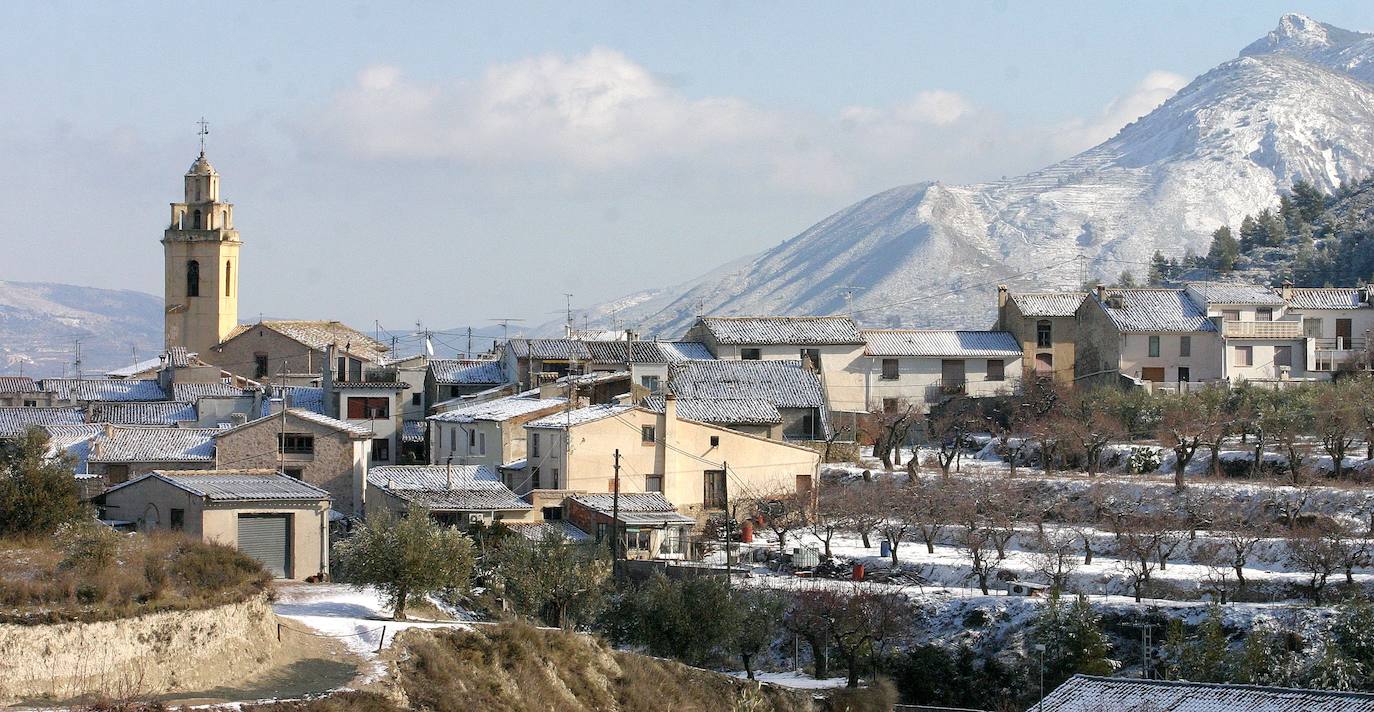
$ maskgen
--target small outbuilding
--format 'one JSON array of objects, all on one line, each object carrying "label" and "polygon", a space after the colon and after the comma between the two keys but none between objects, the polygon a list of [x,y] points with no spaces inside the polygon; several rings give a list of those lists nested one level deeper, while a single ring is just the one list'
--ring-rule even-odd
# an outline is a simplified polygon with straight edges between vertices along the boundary
[{"label": "small outbuilding", "polygon": [[258,560],[275,578],[298,579],[328,575],[328,516],[331,501],[327,491],[272,470],[225,470],[175,471],[157,470],[112,487],[96,499],[104,519],[134,522],[139,531],[173,530],[204,541],[232,546]]},{"label": "small outbuilding", "polygon": [[396,515],[404,515],[412,508],[423,510],[440,523],[466,529],[477,522],[487,525],[497,522],[530,521],[532,506],[515,495],[504,483],[494,467],[487,465],[417,465],[413,466],[386,466],[374,468],[368,473],[368,515],[385,509]]}]

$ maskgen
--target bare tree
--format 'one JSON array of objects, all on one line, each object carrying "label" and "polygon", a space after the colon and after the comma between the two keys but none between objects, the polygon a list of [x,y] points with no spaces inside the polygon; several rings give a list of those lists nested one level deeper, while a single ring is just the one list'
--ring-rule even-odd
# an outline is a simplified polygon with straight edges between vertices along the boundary
[{"label": "bare tree", "polygon": [[840,530],[852,527],[851,511],[848,505],[851,490],[861,485],[847,486],[836,483],[828,486],[823,486],[817,494],[815,511],[809,521],[809,529],[823,544],[824,556],[832,557],[831,544],[834,535]]},{"label": "bare tree", "polygon": [[877,526],[878,530],[889,543],[891,564],[894,568],[899,565],[898,554],[899,546],[916,525],[914,498],[910,489],[889,481],[881,482],[881,509],[883,516]]},{"label": "bare tree", "polygon": [[1048,580],[1053,595],[1065,591],[1069,578],[1079,565],[1077,553],[1077,533],[1070,529],[1056,529],[1048,531],[1036,541],[1033,560],[1035,571]]},{"label": "bare tree", "polygon": [[1282,448],[1286,457],[1292,483],[1299,484],[1301,480],[1302,465],[1309,446],[1308,439],[1314,428],[1312,411],[1310,405],[1310,392],[1303,388],[1290,388],[1270,393],[1264,400],[1260,421],[1263,432]]},{"label": "bare tree", "polygon": [[1087,474],[1091,478],[1097,475],[1103,452],[1110,443],[1124,437],[1119,420],[1112,415],[1106,407],[1107,402],[1098,391],[1075,390],[1069,392],[1056,410],[1052,421],[1062,434],[1063,438],[1084,458]]},{"label": "bare tree", "polygon": [[928,554],[935,554],[935,546],[941,533],[949,523],[949,510],[956,495],[946,481],[933,479],[919,482],[911,494],[914,517],[917,524],[917,532],[925,544]]},{"label": "bare tree", "polygon": [[911,429],[919,420],[919,411],[915,404],[900,400],[893,406],[876,409],[870,413],[875,417],[870,420],[873,439],[873,455],[879,459],[887,471],[892,471],[896,465],[900,465],[900,448],[907,440]]},{"label": "bare tree", "polygon": [[1178,547],[1188,540],[1185,532],[1172,526],[1176,522],[1171,518],[1166,518],[1162,521],[1157,521],[1156,525],[1161,527],[1157,537],[1156,552],[1160,571],[1165,571],[1169,560]]},{"label": "bare tree", "polygon": [[1221,528],[1221,553],[1235,574],[1238,589],[1242,590],[1246,587],[1245,568],[1257,547],[1264,539],[1267,528],[1263,523],[1255,521],[1233,504],[1218,504],[1213,510],[1211,517],[1217,527]]},{"label": "bare tree", "polygon": [[937,462],[944,477],[949,477],[954,459],[962,452],[968,432],[975,421],[974,405],[970,399],[961,396],[954,398],[940,406],[938,412],[934,412],[925,420],[928,436],[937,449]]},{"label": "bare tree", "polygon": [[1176,491],[1183,491],[1186,486],[1184,475],[1199,446],[1216,432],[1216,420],[1212,414],[1202,409],[1199,397],[1186,393],[1166,397],[1159,430],[1162,442],[1172,450],[1175,457],[1174,468],[1174,483]]},{"label": "bare tree", "polygon": [[1348,383],[1343,380],[1317,385],[1312,401],[1313,421],[1315,432],[1333,463],[1333,476],[1340,480],[1345,474],[1344,459],[1365,427],[1362,415],[1350,406],[1364,395],[1362,386],[1354,382]]},{"label": "bare tree", "polygon": [[1313,604],[1318,606],[1322,605],[1324,592],[1330,576],[1341,568],[1344,544],[1344,533],[1337,527],[1310,526],[1291,532],[1287,539],[1289,561],[1308,574],[1308,588]]},{"label": "bare tree", "polygon": [[1204,589],[1212,593],[1215,600],[1224,605],[1231,591],[1232,568],[1229,553],[1222,542],[1214,540],[1198,542],[1193,551],[1193,560],[1207,568],[1202,581]]},{"label": "bare tree", "polygon": [[761,493],[751,501],[753,511],[775,535],[780,555],[785,555],[788,535],[807,526],[809,518],[809,494],[792,491],[780,491]]},{"label": "bare tree", "polygon": [[992,533],[985,524],[984,513],[976,498],[970,497],[959,504],[955,513],[955,520],[958,524],[957,535],[958,544],[969,561],[972,574],[977,579],[979,588],[984,595],[989,595],[989,580],[1001,559],[997,556]]},{"label": "bare tree", "polygon": [[1340,565],[1345,574],[1345,579],[1348,586],[1354,586],[1354,569],[1369,566],[1371,562],[1371,544],[1369,539],[1355,534],[1343,528],[1341,534],[1334,542],[1336,547]]},{"label": "bare tree", "polygon": [[1119,540],[1116,547],[1120,566],[1129,580],[1136,603],[1141,601],[1144,590],[1149,584],[1157,561],[1156,554],[1158,543],[1158,532],[1147,526],[1135,526],[1125,531]]}]

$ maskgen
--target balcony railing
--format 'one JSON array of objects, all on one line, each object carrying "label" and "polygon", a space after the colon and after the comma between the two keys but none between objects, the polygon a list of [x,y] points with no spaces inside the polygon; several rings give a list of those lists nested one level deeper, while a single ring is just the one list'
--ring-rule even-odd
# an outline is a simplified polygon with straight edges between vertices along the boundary
[{"label": "balcony railing", "polygon": [[1337,337],[1339,338],[1318,338],[1314,340],[1314,348],[1318,351],[1353,351],[1362,352],[1367,350],[1367,340],[1363,338]]},{"label": "balcony railing", "polygon": [[1222,327],[1222,333],[1225,338],[1281,339],[1298,339],[1303,337],[1301,321],[1224,321]]}]

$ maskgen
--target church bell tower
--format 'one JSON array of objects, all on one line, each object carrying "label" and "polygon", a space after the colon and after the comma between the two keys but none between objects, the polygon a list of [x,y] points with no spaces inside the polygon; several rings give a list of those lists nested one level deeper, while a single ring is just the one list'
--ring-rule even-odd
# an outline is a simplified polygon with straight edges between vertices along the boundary
[{"label": "church bell tower", "polygon": [[220,177],[206,158],[203,144],[209,126],[201,119],[201,152],[184,177],[184,200],[171,204],[170,225],[164,230],[165,284],[165,346],[185,346],[190,352],[203,354],[223,340],[238,323],[239,234],[233,226],[233,205],[220,201]]}]

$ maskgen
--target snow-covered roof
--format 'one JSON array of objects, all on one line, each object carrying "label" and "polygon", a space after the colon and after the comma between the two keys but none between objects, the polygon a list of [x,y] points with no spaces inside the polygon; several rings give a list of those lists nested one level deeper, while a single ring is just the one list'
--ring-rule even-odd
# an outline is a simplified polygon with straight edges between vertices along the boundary
[{"label": "snow-covered roof", "polygon": [[424,442],[427,430],[427,424],[423,421],[404,421],[402,426],[401,437],[403,442],[419,443]]},{"label": "snow-covered roof", "polygon": [[398,465],[371,468],[366,476],[369,484],[408,502],[429,510],[444,511],[501,511],[530,509],[531,505],[517,497],[504,483],[494,468],[488,465],[422,465],[410,466]]},{"label": "snow-covered roof", "polygon": [[1075,675],[1055,689],[1034,709],[1046,712],[1098,712],[1102,710],[1167,710],[1171,712],[1232,712],[1238,710],[1249,712],[1374,712],[1374,695],[1358,693],[1227,684],[1218,684],[1124,678],[1109,678]]},{"label": "snow-covered roof", "polygon": [[1216,332],[1216,326],[1207,316],[1204,310],[1183,289],[1145,288],[1108,289],[1105,300],[1094,298],[1120,332]]},{"label": "snow-covered roof", "polygon": [[22,393],[37,392],[41,390],[31,377],[23,376],[0,376],[0,393]]},{"label": "snow-covered roof", "polygon": [[631,493],[623,492],[618,496],[618,503],[614,494],[579,494],[572,497],[571,501],[609,517],[615,511],[621,524],[634,525],[694,524],[695,520],[677,512],[674,506],[664,498],[662,494],[654,492],[645,492]]},{"label": "snow-covered roof", "polygon": [[1073,316],[1086,297],[1087,292],[1057,292],[1053,293],[1010,293],[1009,297],[1025,317],[1051,318],[1056,317],[1069,317]]},{"label": "snow-covered roof", "polygon": [[1285,302],[1277,292],[1271,288],[1263,285],[1225,282],[1194,282],[1186,284],[1187,289],[1205,304],[1212,305],[1282,306]]},{"label": "snow-covered roof", "polygon": [[97,379],[47,378],[40,381],[43,390],[53,392],[59,400],[70,401],[150,401],[167,400],[167,395],[156,380],[148,379]]},{"label": "snow-covered roof", "polygon": [[690,360],[710,360],[715,358],[704,343],[692,341],[661,341],[646,342],[642,341],[632,343],[633,353],[633,363],[674,363]]},{"label": "snow-covered roof", "polygon": [[1288,301],[1290,308],[1301,309],[1355,309],[1367,306],[1361,298],[1361,290],[1353,288],[1304,288],[1292,290],[1291,297]]},{"label": "snow-covered roof", "polygon": [[0,437],[14,437],[20,435],[30,426],[77,425],[85,423],[85,415],[82,409],[77,407],[0,407]]},{"label": "snow-covered roof", "polygon": [[173,383],[173,396],[174,400],[193,402],[203,397],[234,397],[251,396],[254,391],[242,388],[221,382],[214,382],[210,383]]},{"label": "snow-covered roof", "polygon": [[311,320],[266,320],[253,324],[238,325],[224,341],[229,340],[258,327],[264,327],[275,331],[312,349],[322,351],[332,345],[352,356],[376,363],[383,359],[388,347],[359,331],[337,321]]},{"label": "snow-covered roof", "polygon": [[94,440],[90,461],[99,463],[138,462],[207,462],[214,460],[214,436],[222,430],[215,428],[187,428],[132,426],[112,426],[109,431],[100,433]]},{"label": "snow-covered roof", "polygon": [[547,535],[554,535],[574,543],[586,543],[592,541],[593,537],[566,520],[545,520],[547,521],[525,523],[519,522],[506,524],[507,528],[531,541],[542,541]]},{"label": "snow-covered roof", "polygon": [[290,408],[309,410],[316,413],[324,414],[324,402],[323,389],[318,387],[298,386],[271,386],[269,390],[269,398],[264,400],[262,406],[262,412],[264,416],[270,414],[270,398],[290,397]]},{"label": "snow-covered roof", "polygon": [[719,344],[862,344],[863,340],[854,321],[848,316],[804,316],[728,317],[707,316],[699,318],[699,323],[705,326]]},{"label": "snow-covered roof", "polygon": [[867,343],[866,353],[870,356],[881,357],[923,356],[936,357],[1019,357],[1021,353],[1020,344],[1010,332],[996,331],[908,330],[863,330],[862,333]]},{"label": "snow-covered roof", "polygon": [[620,415],[634,409],[634,406],[624,405],[602,404],[551,414],[526,423],[525,428],[539,428],[562,429]]},{"label": "snow-covered roof", "polygon": [[443,385],[492,385],[506,382],[506,378],[500,362],[486,359],[432,359],[429,364],[430,371],[436,383]]},{"label": "snow-covered roof", "polygon": [[[338,419],[306,409],[296,408],[291,408],[286,411],[291,416],[307,422],[334,430],[356,438],[371,438],[374,434],[372,429],[366,426]],[[260,423],[270,418],[280,418],[280,415],[264,415],[263,417],[233,427],[217,430],[215,437],[220,437]]]},{"label": "snow-covered roof", "polygon": [[137,362],[131,365],[106,372],[106,377],[113,379],[125,379],[137,374],[159,369],[163,364],[163,360],[160,356]]},{"label": "snow-covered roof", "polygon": [[517,358],[529,358],[539,360],[575,360],[584,361],[591,360],[591,354],[584,341],[569,339],[519,339],[509,339],[504,347]]},{"label": "snow-covered roof", "polygon": [[89,420],[93,423],[108,423],[120,425],[173,425],[179,422],[196,421],[198,417],[195,405],[189,402],[177,401],[154,401],[156,402],[110,403],[97,402],[89,405]]},{"label": "snow-covered roof", "polygon": [[150,478],[158,479],[194,495],[216,502],[281,500],[290,501],[317,501],[330,499],[328,492],[290,476],[270,470],[256,469],[208,470],[196,471],[158,470],[112,487],[106,493],[134,485]]},{"label": "snow-covered roof", "polygon": [[803,368],[799,360],[710,360],[685,362],[669,366],[669,385],[673,393],[682,398],[738,400],[736,399],[762,399],[779,408],[804,408],[825,407],[825,398],[819,377],[815,372]]},{"label": "snow-covered roof", "polygon": [[82,425],[52,425],[43,427],[49,437],[47,457],[53,458],[63,454],[70,455],[75,461],[75,473],[86,474],[91,442],[104,428],[100,424],[84,424]]},{"label": "snow-covered roof", "polygon": [[565,398],[553,398],[541,399],[536,396],[517,395],[465,405],[428,417],[427,420],[446,422],[467,423],[481,420],[499,422],[551,408],[560,408],[568,402]]},{"label": "snow-covered roof", "polygon": [[[676,411],[678,418],[714,424],[737,425],[769,425],[781,423],[782,417],[776,406],[767,400],[755,398],[724,399],[678,398]],[[643,405],[646,409],[660,414],[665,408],[665,400],[663,396],[649,396],[644,399]]]}]

